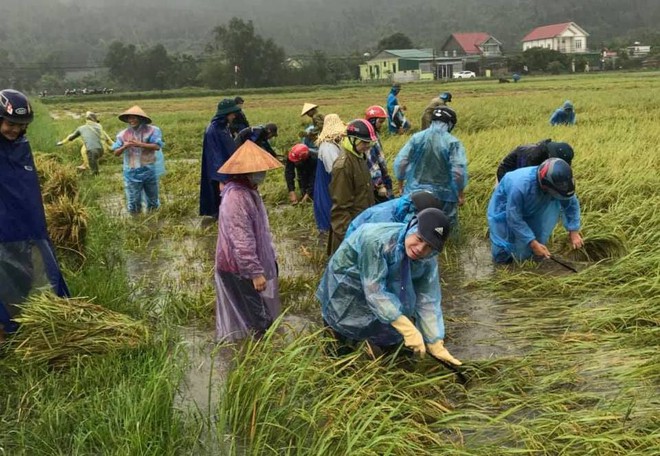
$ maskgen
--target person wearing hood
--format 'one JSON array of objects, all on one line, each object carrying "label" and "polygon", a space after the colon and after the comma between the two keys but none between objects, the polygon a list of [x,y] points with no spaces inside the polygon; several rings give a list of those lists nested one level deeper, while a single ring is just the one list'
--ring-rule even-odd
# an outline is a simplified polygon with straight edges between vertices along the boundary
[{"label": "person wearing hood", "polygon": [[337,114],[329,114],[325,117],[323,128],[318,136],[316,143],[318,146],[318,158],[314,183],[314,192],[313,207],[317,228],[322,236],[329,233],[331,228],[331,214],[332,200],[329,187],[332,177],[332,169],[335,162],[341,152],[341,148],[340,144],[346,133],[346,126]]},{"label": "person wearing hood", "polygon": [[550,123],[552,126],[561,125],[574,125],[576,122],[576,115],[572,101],[566,100],[562,106],[556,110],[555,110],[550,119]]},{"label": "person wearing hood", "polygon": [[346,136],[342,141],[342,152],[335,162],[332,169],[332,178],[330,182],[330,194],[332,199],[331,216],[331,233],[328,248],[328,254],[331,255],[339,246],[343,240],[349,225],[353,218],[369,207],[374,205],[375,201],[370,171],[368,167],[366,155],[378,139],[374,128],[369,122],[363,119],[357,119],[349,123],[346,128]]},{"label": "person wearing hood", "polygon": [[62,297],[70,296],[56,258],[55,251],[48,235],[44,207],[39,183],[39,179],[29,141],[25,134],[34,117],[30,102],[24,94],[15,90],[7,89],[0,91],[0,341],[3,337],[3,333],[13,333],[18,329],[18,325],[13,319],[21,312],[21,307],[32,293],[47,289]]},{"label": "person wearing hood", "polygon": [[443,106],[447,106],[452,100],[452,94],[449,92],[443,92],[437,97],[432,99],[425,109],[421,121],[421,130],[427,129],[430,125],[433,112],[436,108]]},{"label": "person wearing hood", "polygon": [[318,286],[316,296],[320,303],[324,322],[332,331],[338,340],[349,346],[364,340],[386,350],[402,343],[421,357],[427,350],[432,356],[455,365],[463,364],[444,347],[445,329],[441,305],[441,293],[437,255],[442,249],[450,231],[450,221],[440,209],[427,208],[416,215],[408,224],[396,223],[378,223],[361,225],[350,237],[346,238],[331,258]]},{"label": "person wearing hood", "polygon": [[234,101],[240,110],[235,113],[235,117],[229,125],[230,133],[235,139],[239,132],[246,128],[251,127],[247,119],[243,110],[244,103],[244,99],[240,96],[234,97]]},{"label": "person wearing hood", "polygon": [[277,158],[277,154],[271,145],[269,141],[278,135],[278,128],[276,124],[272,123],[266,123],[268,124],[248,127],[240,131],[235,138],[236,146],[240,147],[245,141],[250,140],[269,153],[273,156]]},{"label": "person wearing hood", "polygon": [[368,223],[408,223],[414,215],[423,210],[430,207],[441,209],[443,204],[432,193],[425,191],[419,191],[411,194],[404,195],[400,197],[377,204],[365,210],[352,220],[346,232],[346,237],[350,236],[359,226]]},{"label": "person wearing hood", "polygon": [[397,134],[402,134],[409,130],[411,127],[405,116],[406,107],[399,104],[398,95],[401,89],[401,85],[398,83],[394,83],[387,98],[388,128],[390,133]]},{"label": "person wearing hood", "polygon": [[464,203],[464,190],[468,182],[466,153],[462,143],[450,133],[458,121],[456,114],[450,107],[442,106],[434,110],[431,125],[428,129],[415,133],[399,152],[394,162],[394,173],[399,182],[399,189],[404,195],[415,191],[424,190],[431,192],[443,203],[443,212],[452,220],[452,225],[456,226],[458,222],[457,208]]},{"label": "person wearing hood", "polygon": [[531,166],[537,166],[549,158],[561,158],[570,165],[574,156],[574,152],[572,148],[569,144],[562,142],[554,142],[549,139],[545,139],[535,144],[527,144],[518,146],[505,157],[501,161],[497,169],[497,181],[499,182],[506,173],[516,169]]},{"label": "person wearing hood", "polygon": [[77,167],[82,171],[91,169],[93,175],[98,175],[99,171],[98,162],[103,153],[104,145],[109,147],[113,145],[113,141],[104,130],[99,122],[97,115],[93,112],[87,111],[85,115],[86,123],[78,128],[64,139],[56,143],[57,146],[61,146],[80,137],[82,140],[81,155],[83,158],[83,165]]},{"label": "person wearing hood", "polygon": [[227,177],[219,210],[217,243],[215,260],[216,308],[216,340],[221,341],[234,341],[253,333],[259,338],[263,335],[280,313],[280,305],[276,258],[266,210],[258,189],[266,176],[266,171],[283,167],[281,163],[251,141],[246,141],[217,172]]},{"label": "person wearing hood", "polygon": [[160,208],[159,191],[160,166],[158,157],[162,152],[163,142],[161,129],[151,124],[152,120],[139,106],[135,105],[118,116],[119,120],[129,124],[129,127],[119,132],[114,143],[111,147],[116,157],[123,154],[123,172],[128,212],[133,216],[142,212],[142,195],[146,196],[146,208],[148,212]]},{"label": "person wearing hood", "polygon": [[204,135],[202,152],[200,186],[200,204],[199,215],[204,216],[209,216],[217,219],[221,200],[221,191],[228,176],[222,174],[217,171],[230,157],[237,148],[229,129],[229,125],[240,110],[234,99],[227,98],[218,102],[216,113],[206,128]]},{"label": "person wearing hood", "polygon": [[575,249],[582,247],[583,242],[579,233],[580,225],[580,206],[575,193],[575,187],[571,167],[561,158],[549,158],[540,165],[522,168],[506,173],[493,192],[488,206],[487,215],[493,262],[508,263],[526,260],[533,257],[550,259],[551,255],[546,245],[560,217],[565,228],[568,232],[570,245]]}]

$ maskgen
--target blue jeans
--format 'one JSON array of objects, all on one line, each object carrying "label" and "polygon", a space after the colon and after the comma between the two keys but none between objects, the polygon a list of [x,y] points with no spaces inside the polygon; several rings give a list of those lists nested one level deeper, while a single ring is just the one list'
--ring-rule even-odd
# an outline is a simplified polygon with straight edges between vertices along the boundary
[{"label": "blue jeans", "polygon": [[156,209],[160,206],[159,197],[159,180],[157,176],[153,165],[150,165],[124,171],[125,191],[126,195],[128,212],[132,214],[137,214],[142,212],[142,195],[145,195],[147,211],[152,211]]}]

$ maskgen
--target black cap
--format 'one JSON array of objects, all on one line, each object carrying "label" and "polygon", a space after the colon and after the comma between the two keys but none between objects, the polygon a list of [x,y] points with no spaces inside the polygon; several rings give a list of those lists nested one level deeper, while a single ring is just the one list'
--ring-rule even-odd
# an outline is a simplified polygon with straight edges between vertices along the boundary
[{"label": "black cap", "polygon": [[238,104],[242,104],[244,103],[244,99],[241,97],[240,96],[236,96],[234,100],[235,103]]},{"label": "black cap", "polygon": [[546,146],[548,153],[548,158],[559,158],[565,161],[570,165],[574,156],[574,152],[572,148],[568,143],[562,142],[547,142]]},{"label": "black cap", "polygon": [[447,238],[449,237],[450,231],[450,220],[442,210],[435,208],[428,208],[421,211],[417,214],[418,226],[418,233],[427,243],[431,245],[434,250],[441,251]]},{"label": "black cap", "polygon": [[442,205],[441,201],[430,192],[426,191],[417,191],[411,195],[411,200],[414,205],[416,213],[428,208],[434,208],[441,209]]},{"label": "black cap", "polygon": [[272,134],[272,136],[278,136],[278,128],[276,124],[272,123],[267,123],[266,125],[265,123],[264,129],[268,132]]}]

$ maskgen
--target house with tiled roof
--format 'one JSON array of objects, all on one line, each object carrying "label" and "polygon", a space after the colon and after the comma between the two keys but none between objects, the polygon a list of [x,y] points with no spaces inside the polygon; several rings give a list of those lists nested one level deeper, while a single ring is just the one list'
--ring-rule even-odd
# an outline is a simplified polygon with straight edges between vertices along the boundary
[{"label": "house with tiled roof", "polygon": [[473,33],[453,33],[446,41],[440,49],[440,55],[445,57],[470,56],[496,57],[502,55],[502,43],[488,33],[479,32]]},{"label": "house with tiled roof", "polygon": [[564,23],[548,25],[535,28],[522,39],[522,47],[523,51],[533,48],[544,48],[554,50],[563,53],[585,53],[588,51],[587,44],[587,38],[589,35],[586,31],[573,22],[566,22]]},{"label": "house with tiled roof", "polygon": [[360,66],[360,77],[361,81],[376,80],[386,80],[396,82],[407,82],[421,80],[430,80],[447,77],[454,71],[459,71],[463,69],[461,59],[442,59],[435,55],[433,49],[391,49],[382,51]]}]

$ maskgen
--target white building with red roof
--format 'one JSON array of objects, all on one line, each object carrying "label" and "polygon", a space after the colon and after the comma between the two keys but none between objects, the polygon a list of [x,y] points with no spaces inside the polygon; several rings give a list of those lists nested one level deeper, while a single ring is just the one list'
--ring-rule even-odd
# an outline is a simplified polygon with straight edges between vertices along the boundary
[{"label": "white building with red roof", "polygon": [[522,40],[523,51],[533,48],[543,48],[550,49],[564,53],[584,53],[588,51],[587,46],[587,38],[589,35],[586,31],[573,22],[567,22],[565,23],[555,24],[538,27],[529,32]]}]

